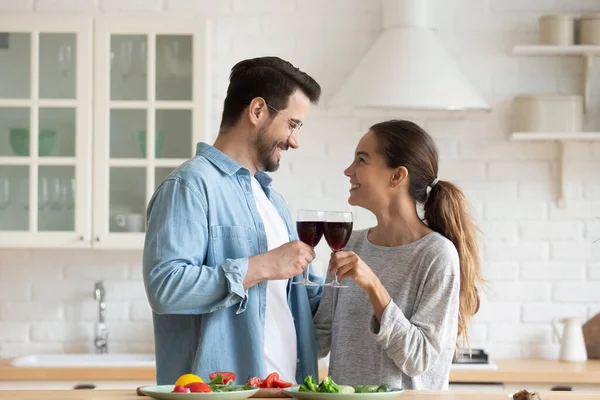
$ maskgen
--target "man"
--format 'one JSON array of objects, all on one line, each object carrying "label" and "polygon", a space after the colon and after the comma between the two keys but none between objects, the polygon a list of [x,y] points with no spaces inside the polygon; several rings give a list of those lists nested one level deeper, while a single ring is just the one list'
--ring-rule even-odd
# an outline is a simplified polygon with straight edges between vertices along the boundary
[{"label": "man", "polygon": [[322,90],[317,82],[291,64],[276,57],[266,57],[241,61],[232,68],[219,134],[213,146],[198,143],[196,156],[176,169],[158,188],[149,204],[147,212],[147,229],[143,259],[145,288],[153,313],[158,384],[173,384],[181,374],[194,373],[206,379],[212,371],[229,371],[237,373],[237,383],[244,383],[247,378],[257,376],[264,378],[268,373],[279,372],[283,380],[301,382],[306,375],[318,376],[315,335],[312,318],[321,296],[321,289],[291,284],[291,280],[300,280],[302,272],[315,257],[314,249],[297,240],[295,227],[283,198],[271,188],[271,179],[266,173],[278,169],[282,152],[299,146],[298,132],[311,104],[318,102]]}]

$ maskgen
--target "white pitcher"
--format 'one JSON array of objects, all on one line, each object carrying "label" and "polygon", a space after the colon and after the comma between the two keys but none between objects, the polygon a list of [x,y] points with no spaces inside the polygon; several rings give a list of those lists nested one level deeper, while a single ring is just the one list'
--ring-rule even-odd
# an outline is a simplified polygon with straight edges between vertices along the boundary
[{"label": "white pitcher", "polygon": [[[582,327],[585,319],[582,317],[567,317],[569,318],[554,319],[552,324],[553,326],[554,332],[560,342],[560,347],[559,360],[569,362],[585,362],[587,359],[587,354]],[[560,331],[559,323],[563,324],[562,335]]]}]

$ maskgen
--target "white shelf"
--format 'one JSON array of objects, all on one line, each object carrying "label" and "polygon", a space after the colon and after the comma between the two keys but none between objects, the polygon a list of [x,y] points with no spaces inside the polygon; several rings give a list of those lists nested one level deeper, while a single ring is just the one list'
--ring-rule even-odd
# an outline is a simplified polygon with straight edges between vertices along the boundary
[{"label": "white shelf", "polygon": [[518,45],[513,47],[513,54],[517,55],[532,56],[581,56],[588,55],[592,56],[596,55],[600,55],[600,46],[596,45],[567,45],[563,46],[551,45]]},{"label": "white shelf", "polygon": [[525,56],[581,56],[584,61],[584,74],[583,85],[584,107],[585,113],[589,112],[591,93],[591,86],[590,77],[592,70],[593,60],[595,56],[600,56],[600,45],[567,45],[563,46],[549,45],[518,45],[513,47],[513,54]]},{"label": "white shelf", "polygon": [[600,132],[515,132],[511,134],[510,139],[514,141],[557,141],[559,145],[558,174],[558,184],[557,203],[560,208],[566,208],[565,187],[565,163],[564,158],[565,148],[565,144],[570,141],[591,141],[600,140]]},{"label": "white shelf", "polygon": [[551,141],[555,140],[560,141],[589,141],[600,140],[600,132],[515,132],[511,134],[511,140],[526,141]]}]

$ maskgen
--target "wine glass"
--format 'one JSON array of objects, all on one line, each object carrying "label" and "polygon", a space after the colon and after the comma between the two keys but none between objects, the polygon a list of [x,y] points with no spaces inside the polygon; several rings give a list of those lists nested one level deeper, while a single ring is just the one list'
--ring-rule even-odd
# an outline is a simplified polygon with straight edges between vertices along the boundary
[{"label": "wine glass", "polygon": [[4,210],[7,209],[10,203],[10,180],[7,178],[4,178],[0,179],[0,210]]},{"label": "wine glass", "polygon": [[125,40],[120,43],[119,48],[119,53],[121,72],[123,79],[127,79],[131,72],[133,57],[133,40]]},{"label": "wine glass", "polygon": [[48,185],[49,193],[49,201],[50,209],[58,211],[63,208],[61,197],[61,183],[59,178],[57,177],[49,179],[49,187]]},{"label": "wine glass", "polygon": [[67,44],[59,46],[58,57],[58,64],[59,72],[65,77],[67,77],[72,65],[72,47]]},{"label": "wine glass", "polygon": [[[352,212],[338,211],[331,211],[325,213],[324,233],[327,243],[333,252],[337,252],[343,249],[346,245],[352,233],[353,221],[353,216]],[[341,288],[347,286],[342,284],[338,281],[337,274],[334,274],[334,280],[323,285],[327,286]]]},{"label": "wine glass", "polygon": [[[324,219],[324,211],[306,210],[299,210],[297,217],[297,231],[300,240],[314,249],[321,239],[323,235]],[[292,282],[292,284],[307,286],[319,286],[321,284],[310,281],[309,276],[309,272],[310,264],[303,272],[303,280],[299,282]]]}]

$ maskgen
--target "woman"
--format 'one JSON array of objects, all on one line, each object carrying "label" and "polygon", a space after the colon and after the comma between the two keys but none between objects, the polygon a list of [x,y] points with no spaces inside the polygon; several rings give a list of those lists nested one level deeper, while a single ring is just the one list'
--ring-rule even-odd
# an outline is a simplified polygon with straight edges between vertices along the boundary
[{"label": "woman", "polygon": [[[467,323],[480,307],[477,285],[481,279],[475,228],[468,215],[466,199],[460,190],[450,182],[438,180],[438,155],[434,141],[423,129],[409,121],[393,120],[373,125],[358,143],[354,161],[344,172],[351,184],[349,203],[370,210],[378,219],[375,227],[353,233],[345,250],[331,255],[330,272],[349,285],[348,289],[326,290],[315,317],[320,358],[330,353],[329,373],[336,382],[343,384],[388,384],[406,389],[447,389],[449,371],[459,335],[468,340]],[[424,205],[424,222],[418,215],[417,204]]]}]

